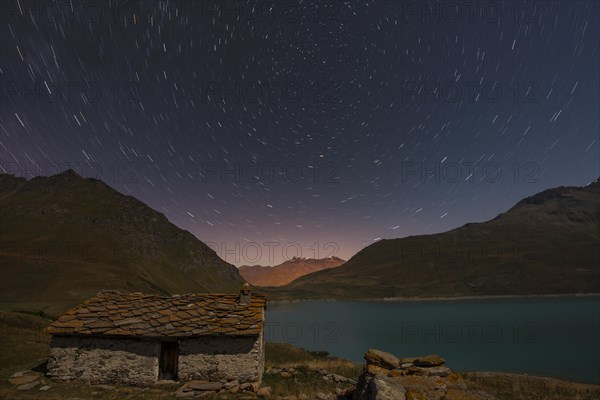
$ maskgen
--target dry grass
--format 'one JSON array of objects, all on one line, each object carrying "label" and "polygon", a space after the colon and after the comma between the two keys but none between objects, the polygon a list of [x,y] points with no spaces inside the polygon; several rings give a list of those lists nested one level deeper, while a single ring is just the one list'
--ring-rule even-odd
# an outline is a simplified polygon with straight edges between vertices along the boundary
[{"label": "dry grass", "polygon": [[[277,367],[294,368],[299,374],[289,378],[284,378],[279,375],[264,373],[262,385],[271,387],[273,396],[284,396],[295,395],[301,398],[314,399],[318,393],[329,394],[335,394],[337,385],[330,381],[326,381],[317,371],[321,369],[356,380],[362,371],[362,365],[348,360],[316,354],[287,344],[275,343],[266,343],[266,367]],[[352,385],[342,384],[337,386],[345,388]]]},{"label": "dry grass", "polygon": [[288,344],[276,343],[269,342],[266,346],[266,366],[287,367],[302,367],[312,370],[324,369],[331,372],[356,380],[362,371],[362,364],[357,363],[344,359],[326,356],[321,356],[293,346]]},{"label": "dry grass", "polygon": [[302,399],[315,399],[318,393],[329,394],[335,393],[336,386],[331,382],[326,382],[319,374],[314,371],[307,370],[302,372],[298,375],[290,378],[283,378],[276,375],[264,374],[262,385],[271,387],[273,396],[285,396],[294,395]]},{"label": "dry grass", "polygon": [[50,336],[41,332],[42,328],[51,321],[46,318],[29,314],[10,312],[0,312],[0,380],[5,381],[12,374],[17,371],[26,370],[33,368],[41,364],[47,356],[49,347]]},{"label": "dry grass", "polygon": [[568,400],[595,400],[600,399],[600,386],[596,385],[576,383],[541,377],[528,376],[508,373],[484,372],[466,372],[462,374],[465,381],[469,386],[486,392],[501,400]]}]

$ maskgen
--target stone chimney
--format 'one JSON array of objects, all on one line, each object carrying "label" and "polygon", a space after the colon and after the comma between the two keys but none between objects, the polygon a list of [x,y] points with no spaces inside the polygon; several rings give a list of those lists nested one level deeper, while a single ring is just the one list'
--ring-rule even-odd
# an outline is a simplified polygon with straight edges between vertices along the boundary
[{"label": "stone chimney", "polygon": [[244,304],[249,304],[251,299],[251,288],[250,286],[247,282],[242,285],[240,292],[239,299],[239,304],[246,305]]}]

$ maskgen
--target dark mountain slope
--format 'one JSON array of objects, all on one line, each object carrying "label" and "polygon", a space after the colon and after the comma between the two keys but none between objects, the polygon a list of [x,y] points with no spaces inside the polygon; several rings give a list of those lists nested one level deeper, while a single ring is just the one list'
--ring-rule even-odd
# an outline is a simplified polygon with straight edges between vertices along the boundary
[{"label": "dark mountain slope", "polygon": [[61,311],[96,293],[99,289],[117,289],[133,291],[175,293],[196,292],[229,292],[238,290],[243,281],[236,268],[220,259],[215,252],[190,233],[175,226],[164,216],[133,197],[123,195],[97,179],[85,179],[70,170],[50,177],[38,177],[27,180],[9,175],[0,175],[0,238],[2,259],[0,289],[0,299],[4,308],[41,309],[52,314]]},{"label": "dark mountain slope", "polygon": [[341,267],[309,274],[296,280],[272,294],[280,297],[319,298],[412,297],[526,294],[542,294],[592,292],[600,293],[600,181],[596,181],[584,187],[562,187],[546,190],[520,201],[508,211],[485,223],[471,223],[444,233],[380,241],[363,249]]}]

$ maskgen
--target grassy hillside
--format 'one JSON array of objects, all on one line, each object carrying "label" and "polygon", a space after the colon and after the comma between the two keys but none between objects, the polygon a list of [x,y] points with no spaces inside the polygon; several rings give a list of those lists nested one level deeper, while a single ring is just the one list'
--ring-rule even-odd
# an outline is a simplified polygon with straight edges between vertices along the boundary
[{"label": "grassy hillside", "polygon": [[524,294],[597,293],[600,286],[600,184],[598,180],[585,187],[561,187],[544,191],[521,201],[508,211],[488,222],[465,225],[449,232],[380,241],[364,249],[339,268],[321,271],[304,276],[281,288],[271,291],[271,295],[284,298],[356,298],[462,296]]},{"label": "grassy hillside", "polygon": [[1,262],[0,302],[3,309],[18,309],[41,310],[55,315],[89,297],[102,289],[116,289],[133,291],[175,293],[215,291],[220,292],[238,291],[243,281],[236,268],[220,259],[216,253],[190,233],[175,226],[162,215],[135,198],[123,195],[97,179],[85,179],[71,171],[48,177],[39,177],[27,180],[9,175],[0,175],[0,234]]},{"label": "grassy hillside", "polygon": [[466,372],[462,374],[465,383],[471,388],[481,390],[492,395],[497,399],[518,400],[530,400],[534,399],[555,400],[594,400],[600,398],[600,386],[596,385],[567,382],[551,378],[496,372]]}]

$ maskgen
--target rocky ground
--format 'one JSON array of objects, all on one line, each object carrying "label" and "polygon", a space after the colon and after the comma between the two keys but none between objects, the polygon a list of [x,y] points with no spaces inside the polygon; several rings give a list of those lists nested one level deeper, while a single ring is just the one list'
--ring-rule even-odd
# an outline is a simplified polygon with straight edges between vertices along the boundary
[{"label": "rocky ground", "polygon": [[181,386],[175,393],[175,397],[186,397],[202,398],[219,395],[238,394],[251,398],[255,397],[278,400],[300,400],[317,399],[321,400],[340,399],[345,399],[353,393],[357,384],[357,380],[329,371],[323,368],[308,368],[278,367],[274,366],[266,368],[265,373],[271,380],[277,379],[283,381],[304,381],[311,378],[330,383],[335,392],[325,390],[311,394],[301,393],[290,395],[280,395],[274,394],[270,386],[251,384],[247,383],[241,384],[235,380],[220,382],[190,381]]},{"label": "rocky ground", "polygon": [[[193,398],[246,399],[259,398],[279,400],[408,400],[494,400],[494,397],[479,390],[469,389],[460,375],[453,372],[445,365],[445,360],[436,355],[431,355],[414,358],[400,358],[380,350],[370,349],[365,354],[366,363],[362,373],[357,380],[323,368],[268,366],[265,371],[265,381],[297,382],[323,381],[329,383],[329,389],[310,393],[299,391],[295,394],[283,395],[274,393],[270,386],[239,382],[232,379],[218,382],[192,381],[184,383],[171,393],[174,398]],[[15,386],[17,391],[32,391],[45,392],[51,390],[53,384],[40,372],[28,370],[16,372],[8,380],[10,384]],[[92,391],[110,390],[110,386],[104,385],[89,386]]]},{"label": "rocky ground", "polygon": [[[597,399],[600,394],[600,388],[594,385],[572,384],[546,378],[529,377],[515,374],[469,372],[460,374],[454,372],[445,365],[445,360],[436,355],[408,358],[400,358],[382,351],[371,349],[365,354],[366,362],[357,380],[320,367],[313,357],[304,364],[293,367],[271,365],[266,368],[262,387],[255,384],[241,384],[233,379],[220,382],[190,381],[179,386],[175,383],[148,387],[122,387],[115,385],[88,385],[76,383],[60,383],[49,380],[40,371],[26,370],[15,372],[7,380],[11,390],[3,390],[0,399],[64,399],[71,400],[106,399],[166,399],[189,398],[216,399],[329,400],[447,400],[542,399]],[[322,364],[332,366],[345,361],[323,357]]]},{"label": "rocky ground", "polygon": [[244,394],[253,397],[257,397],[254,395],[264,395],[268,394],[268,388],[259,386],[258,384],[246,383],[241,384],[236,380],[227,380],[223,382],[216,382],[200,381],[194,380],[184,384],[174,393],[176,397],[208,397],[215,396],[218,394],[234,394],[248,392]]},{"label": "rocky ground", "polygon": [[445,366],[445,360],[437,355],[409,358],[399,358],[389,353],[374,349],[370,349],[365,353],[366,367],[360,377],[354,391],[349,399],[360,400],[460,400],[493,400],[494,397],[480,390],[469,389],[460,375],[455,373]]},{"label": "rocky ground", "polygon": [[41,373],[32,371],[20,371],[13,374],[9,380],[8,379],[9,383],[15,386],[17,390],[26,390],[37,389],[41,391],[47,391],[53,387],[48,383],[50,383]]},{"label": "rocky ground", "polygon": [[[169,398],[246,399],[301,400],[317,399],[322,400],[344,399],[353,394],[357,380],[323,369],[317,369],[282,367],[268,367],[265,372],[272,380],[303,382],[310,376],[331,384],[333,390],[323,390],[319,392],[310,394],[302,393],[283,395],[274,394],[270,386],[247,383],[240,383],[236,380],[225,380],[221,382],[191,381],[183,384],[174,390],[168,387],[144,388],[130,388],[130,393],[135,397],[134,393],[144,394],[145,397],[156,395],[165,395]],[[44,377],[42,373],[30,370],[16,372],[8,379],[8,383],[15,389],[25,394],[36,396],[35,393],[46,392],[53,398],[52,394],[58,394],[68,383],[56,383]],[[88,385],[90,398],[95,398],[99,395],[118,389],[117,385]],[[72,397],[69,400],[84,400],[88,398]],[[74,388],[80,384],[73,383]],[[24,398],[31,398],[29,395]]]}]

